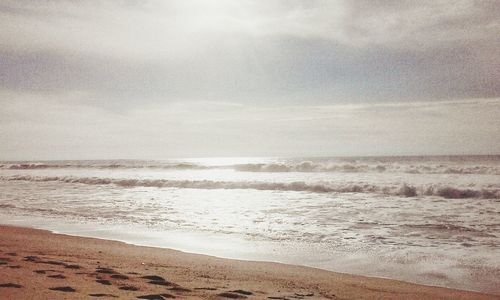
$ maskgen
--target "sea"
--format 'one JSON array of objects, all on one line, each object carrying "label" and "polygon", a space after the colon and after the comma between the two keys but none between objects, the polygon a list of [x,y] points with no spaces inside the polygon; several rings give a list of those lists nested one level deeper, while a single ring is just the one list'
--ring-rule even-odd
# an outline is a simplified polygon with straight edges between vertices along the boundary
[{"label": "sea", "polygon": [[89,160],[0,162],[0,223],[46,229],[59,233],[117,240],[134,244],[170,248],[232,259],[270,261],[314,267],[338,272],[397,279],[416,283],[500,294],[500,155],[482,156],[333,157],[311,158],[201,158],[158,160]]}]

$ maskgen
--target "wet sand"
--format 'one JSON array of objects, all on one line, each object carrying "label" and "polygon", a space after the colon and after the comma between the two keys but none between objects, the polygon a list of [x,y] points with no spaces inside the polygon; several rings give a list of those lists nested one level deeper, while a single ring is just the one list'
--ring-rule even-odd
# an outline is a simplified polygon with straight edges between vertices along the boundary
[{"label": "wet sand", "polygon": [[44,230],[7,226],[0,226],[0,299],[87,299],[91,298],[158,299],[180,298],[199,299],[402,299],[500,299],[500,296],[413,284],[392,280],[343,274],[305,267],[265,262],[240,261],[186,253],[174,250],[131,245],[120,242],[55,234]]}]

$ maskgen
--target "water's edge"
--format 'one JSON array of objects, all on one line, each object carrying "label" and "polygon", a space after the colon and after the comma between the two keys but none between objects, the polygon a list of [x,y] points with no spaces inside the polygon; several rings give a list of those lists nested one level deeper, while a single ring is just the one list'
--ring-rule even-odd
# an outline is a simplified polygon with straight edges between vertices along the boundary
[{"label": "water's edge", "polygon": [[[303,267],[308,267],[336,273],[385,279],[421,285],[476,292],[494,295],[500,295],[500,291],[484,291],[476,289],[438,284],[423,283],[418,280],[409,280],[394,276],[384,276],[367,272],[359,272],[341,271],[330,268],[326,268],[313,264],[305,264],[293,259],[284,259],[281,253],[274,254],[261,252],[269,248],[265,245],[256,248],[256,244],[233,235],[229,241],[227,235],[221,236],[212,233],[208,234],[184,231],[160,232],[140,230],[126,226],[107,225],[103,228],[95,228],[94,224],[68,223],[61,223],[61,220],[50,220],[43,218],[6,215],[0,213],[0,224],[4,225],[22,227],[48,231],[52,233],[87,238],[93,238],[103,240],[115,241],[137,246],[151,247],[179,251],[192,254],[210,256],[224,259],[278,263]],[[251,251],[244,251],[245,247]],[[238,248],[239,252],[233,250]],[[54,222],[58,222],[57,226]]]}]

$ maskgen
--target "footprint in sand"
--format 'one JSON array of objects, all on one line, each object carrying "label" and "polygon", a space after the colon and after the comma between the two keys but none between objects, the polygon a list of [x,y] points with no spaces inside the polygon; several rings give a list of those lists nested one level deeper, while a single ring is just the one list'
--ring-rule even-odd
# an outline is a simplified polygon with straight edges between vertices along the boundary
[{"label": "footprint in sand", "polygon": [[118,298],[118,296],[111,294],[98,293],[94,294],[89,294],[89,296],[94,297],[105,297]]},{"label": "footprint in sand", "polygon": [[305,294],[299,293],[295,293],[295,296],[302,297],[310,297],[314,296],[314,293],[309,293]]},{"label": "footprint in sand", "polygon": [[129,277],[125,275],[119,274],[113,274],[115,275],[111,275],[110,277],[116,279],[125,280],[129,279]]},{"label": "footprint in sand", "polygon": [[170,286],[174,285],[173,283],[166,280],[163,277],[155,275],[150,275],[146,276],[142,276],[141,278],[145,279],[149,279],[148,283],[150,284],[166,286]]},{"label": "footprint in sand", "polygon": [[12,283],[6,283],[4,284],[0,284],[0,288],[22,288],[22,286],[18,284]]},{"label": "footprint in sand", "polygon": [[117,274],[117,272],[110,268],[101,267],[97,267],[99,268],[96,268],[96,272],[98,273],[107,274]]},{"label": "footprint in sand", "polygon": [[90,297],[103,297],[118,298],[118,296],[111,294],[89,294]]},{"label": "footprint in sand", "polygon": [[60,287],[56,287],[50,288],[49,289],[54,291],[69,292],[75,292],[77,291],[73,288],[69,286],[64,286]]},{"label": "footprint in sand", "polygon": [[59,274],[55,274],[57,275],[52,275],[46,276],[50,278],[61,279],[66,279],[67,277],[63,275]]},{"label": "footprint in sand", "polygon": [[246,296],[236,293],[228,292],[225,292],[218,294],[218,296],[226,298],[235,299],[242,299],[247,298]]},{"label": "footprint in sand", "polygon": [[13,266],[8,266],[8,268],[14,269],[18,269],[22,267],[18,265],[11,265]]},{"label": "footprint in sand", "polygon": [[121,290],[133,291],[137,291],[140,289],[134,286],[125,285],[127,286],[122,286],[118,288]]},{"label": "footprint in sand", "polygon": [[146,275],[148,276],[143,276],[140,278],[147,279],[155,281],[165,281],[165,279],[163,277],[155,275]]},{"label": "footprint in sand", "polygon": [[193,290],[186,288],[185,288],[178,286],[174,286],[176,287],[173,287],[169,289],[170,291],[179,292],[190,292]]},{"label": "footprint in sand", "polygon": [[78,265],[74,264],[67,264],[66,263],[65,268],[72,269],[79,269],[82,268]]},{"label": "footprint in sand", "polygon": [[253,293],[249,291],[239,289],[230,291],[231,293],[235,293],[244,295],[249,296],[249,295],[253,295]]},{"label": "footprint in sand", "polygon": [[39,257],[35,256],[25,256],[24,259],[25,261],[32,262],[37,262],[41,259]]},{"label": "footprint in sand", "polygon": [[63,273],[62,271],[50,269],[45,269],[47,270],[34,270],[33,272],[37,273],[38,274],[46,274],[47,272],[62,273]]},{"label": "footprint in sand", "polygon": [[139,296],[136,298],[141,299],[158,300],[160,300],[172,298],[176,298],[176,297],[170,294],[164,293],[162,294],[154,294]]},{"label": "footprint in sand", "polygon": [[3,258],[5,257],[0,257],[0,265],[5,265],[12,261],[10,258],[5,258],[7,257]]},{"label": "footprint in sand", "polygon": [[96,280],[96,282],[104,285],[111,285],[111,282],[108,280],[103,279],[100,279]]}]

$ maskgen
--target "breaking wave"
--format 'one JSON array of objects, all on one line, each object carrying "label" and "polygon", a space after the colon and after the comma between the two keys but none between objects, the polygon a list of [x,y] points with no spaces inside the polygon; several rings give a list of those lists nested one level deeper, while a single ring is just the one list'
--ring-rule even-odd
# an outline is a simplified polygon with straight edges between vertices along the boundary
[{"label": "breaking wave", "polygon": [[57,163],[53,162],[47,163],[24,163],[0,164],[0,169],[21,170],[48,169],[80,168],[85,169],[154,169],[179,170],[230,169],[241,172],[329,172],[352,173],[379,172],[398,173],[421,174],[473,174],[500,175],[500,164],[488,165],[461,165],[441,163],[442,164],[410,164],[394,162],[395,163],[367,163],[362,161],[350,162],[328,161],[315,162],[309,161],[262,163],[235,164],[233,165],[205,165],[185,162],[173,163],[146,161],[124,161],[119,163],[102,161],[98,162],[73,161],[69,163]]},{"label": "breaking wave", "polygon": [[240,182],[203,180],[197,181],[186,180],[146,179],[127,179],[84,177],[56,176],[52,177],[24,176],[1,176],[0,180],[15,181],[50,182],[75,183],[94,185],[114,185],[125,188],[140,187],[177,188],[204,189],[248,189],[274,191],[293,191],[319,193],[367,193],[400,196],[406,197],[429,196],[437,196],[450,199],[475,198],[500,199],[500,189],[496,188],[484,189],[477,190],[473,189],[463,189],[454,187],[433,185],[413,186],[405,184],[401,185],[379,186],[371,184],[336,184],[325,182],[313,184],[300,181],[287,183],[275,182],[246,181]]}]

